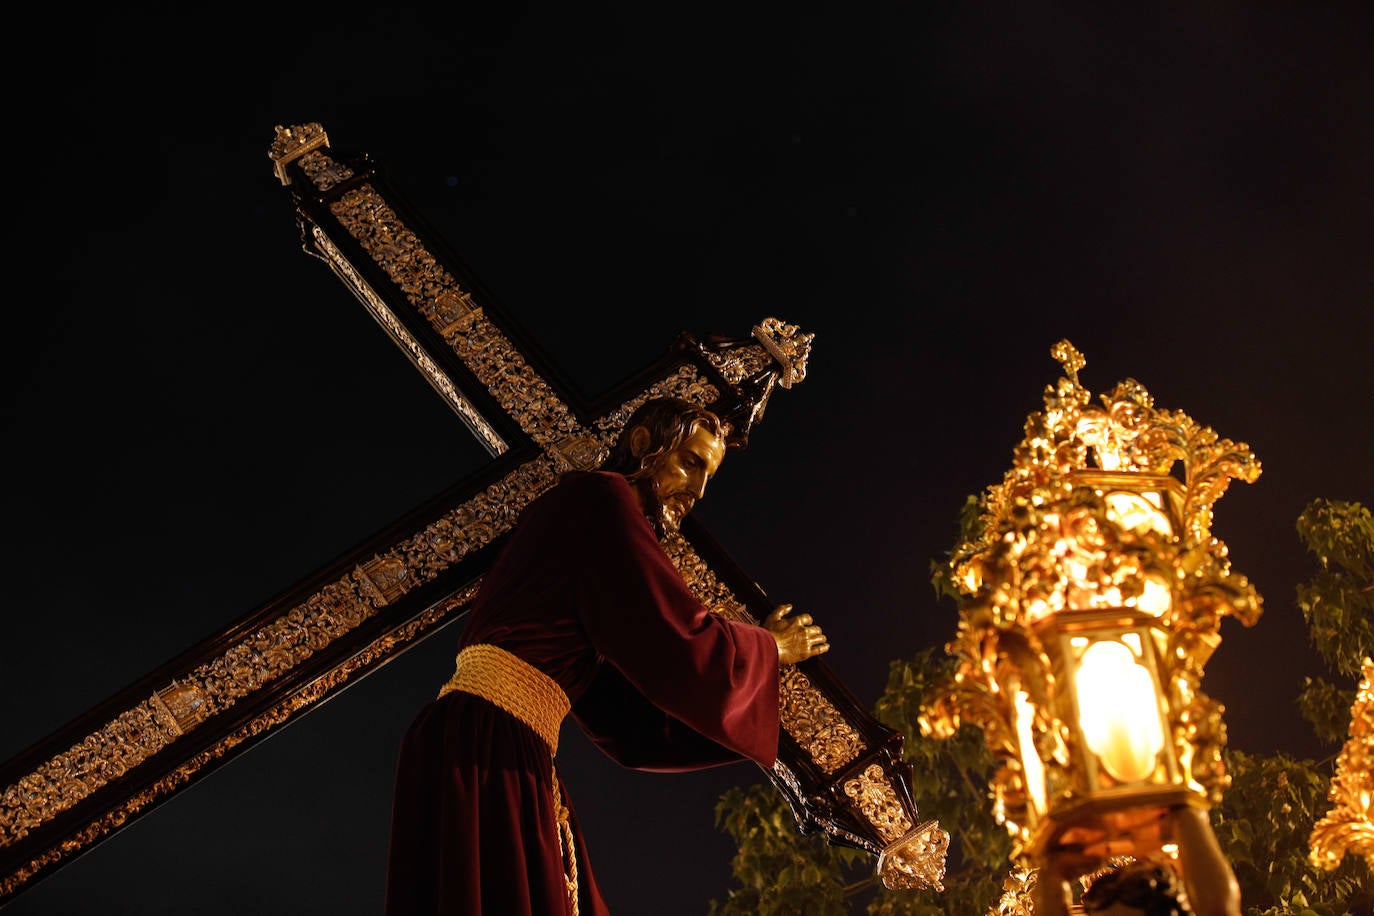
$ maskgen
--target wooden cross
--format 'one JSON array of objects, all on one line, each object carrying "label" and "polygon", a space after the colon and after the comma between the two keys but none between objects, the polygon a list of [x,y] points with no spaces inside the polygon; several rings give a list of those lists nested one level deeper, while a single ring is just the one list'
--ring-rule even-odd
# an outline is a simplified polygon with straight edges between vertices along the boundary
[{"label": "wooden cross", "polygon": [[[328,264],[492,456],[492,462],[337,560],[0,767],[0,904],[347,685],[464,614],[487,567],[522,508],[566,471],[598,465],[634,409],[650,397],[672,394],[709,407],[724,418],[731,446],[744,446],[775,391],[803,381],[812,337],[776,318],[764,318],[747,337],[697,339],[686,333],[657,361],[601,398],[585,403],[560,382],[557,373],[481,293],[477,282],[404,205],[369,159],[333,156],[323,127],[314,123],[278,129],[270,154],[278,178],[292,195],[305,249]],[[883,883],[892,888],[940,888],[949,836],[934,821],[920,822],[902,755],[903,736],[873,719],[817,658],[783,669],[779,758],[768,776],[791,804],[799,830],[874,854]],[[716,613],[755,624],[774,604],[691,516],[663,544],[694,592]]]}]

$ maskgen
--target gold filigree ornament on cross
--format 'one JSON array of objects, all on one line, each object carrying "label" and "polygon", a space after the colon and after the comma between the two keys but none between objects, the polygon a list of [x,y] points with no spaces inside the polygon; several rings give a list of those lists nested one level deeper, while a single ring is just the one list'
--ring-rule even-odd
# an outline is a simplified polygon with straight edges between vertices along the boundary
[{"label": "gold filigree ornament on cross", "polygon": [[957,634],[945,649],[957,662],[956,674],[927,693],[920,722],[925,735],[947,739],[965,722],[980,728],[999,765],[991,781],[995,815],[1013,837],[1013,862],[1034,864],[1067,850],[1084,871],[1115,856],[1170,855],[1168,812],[1184,804],[1206,811],[1230,784],[1221,753],[1226,741],[1221,706],[1199,691],[1204,665],[1219,643],[1219,622],[1229,614],[1250,627],[1261,615],[1261,598],[1244,577],[1231,572],[1225,546],[1210,533],[1213,506],[1233,478],[1253,483],[1261,467],[1246,445],[1226,440],[1182,413],[1157,408],[1145,388],[1129,378],[1095,404],[1077,378],[1085,359],[1067,340],[1050,349],[1066,374],[1044,392],[1044,410],[1029,415],[1010,470],[981,496],[982,533],[956,550],[950,563],[962,596]]}]

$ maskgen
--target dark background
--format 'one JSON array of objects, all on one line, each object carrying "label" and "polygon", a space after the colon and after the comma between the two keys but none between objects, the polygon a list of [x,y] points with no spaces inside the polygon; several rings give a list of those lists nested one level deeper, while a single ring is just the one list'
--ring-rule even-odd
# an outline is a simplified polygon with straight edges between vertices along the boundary
[{"label": "dark background", "polygon": [[[828,663],[865,704],[882,694],[889,662],[952,637],[957,615],[931,591],[928,565],[952,545],[963,498],[1002,478],[1025,419],[1060,373],[1048,348],[1067,336],[1088,358],[1081,380],[1096,395],[1133,376],[1165,406],[1250,445],[1265,468],[1255,485],[1235,484],[1218,504],[1214,530],[1267,601],[1257,627],[1226,621],[1203,688],[1224,705],[1233,747],[1324,757],[1294,708],[1303,674],[1320,672],[1292,593],[1315,570],[1293,527],[1313,497],[1374,501],[1371,344],[1374,105],[1369,4],[995,4],[859,4],[845,12],[698,6],[507,4],[361,12],[321,5],[81,13],[49,4],[13,35],[7,136],[10,291],[4,332],[5,576],[0,654],[0,759],[6,759],[293,583],[477,467],[483,453],[337,279],[300,249],[291,206],[266,157],[276,126],[321,121],[336,152],[366,152],[590,397],[664,353],[679,331],[741,333],[771,314],[817,334],[808,380],[775,398],[748,451],[729,458],[698,515],[771,596],[815,615],[833,639]],[[402,729],[450,672],[456,629],[445,630],[16,897],[5,914],[380,913],[392,769]],[[616,913],[701,914],[729,888],[732,845],[712,820],[722,790],[764,779],[750,764],[682,776],[634,774],[599,756],[570,725],[559,754],[601,882]]]}]

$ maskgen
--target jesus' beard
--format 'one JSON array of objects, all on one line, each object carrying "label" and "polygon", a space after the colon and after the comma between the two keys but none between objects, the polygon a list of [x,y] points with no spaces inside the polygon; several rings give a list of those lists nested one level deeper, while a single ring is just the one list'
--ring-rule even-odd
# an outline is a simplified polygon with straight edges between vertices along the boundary
[{"label": "jesus' beard", "polygon": [[659,539],[663,539],[668,533],[675,533],[679,528],[680,521],[668,509],[666,502],[660,497],[658,483],[652,478],[645,478],[635,482],[641,493],[641,503],[645,507],[644,514],[655,534]]}]

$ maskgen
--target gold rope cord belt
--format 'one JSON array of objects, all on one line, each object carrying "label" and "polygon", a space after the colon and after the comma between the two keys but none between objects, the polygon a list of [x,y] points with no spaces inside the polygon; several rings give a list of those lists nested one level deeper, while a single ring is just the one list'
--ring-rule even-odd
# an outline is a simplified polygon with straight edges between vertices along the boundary
[{"label": "gold rope cord belt", "polygon": [[[522,721],[543,738],[549,746],[551,755],[556,753],[561,722],[570,709],[570,701],[556,681],[511,653],[490,644],[475,644],[462,649],[456,658],[455,672],[439,691],[440,698],[456,690],[482,697]],[[558,775],[555,768],[552,773],[552,792],[561,851],[564,856],[565,880],[574,916],[579,913],[576,859],[568,809],[562,802]]]},{"label": "gold rope cord belt", "polygon": [[500,707],[526,724],[545,740],[552,753],[556,753],[561,722],[570,709],[570,701],[555,680],[507,651],[490,644],[475,644],[462,649],[457,656],[455,672],[439,693],[440,698],[453,691],[461,691],[477,695]]}]

